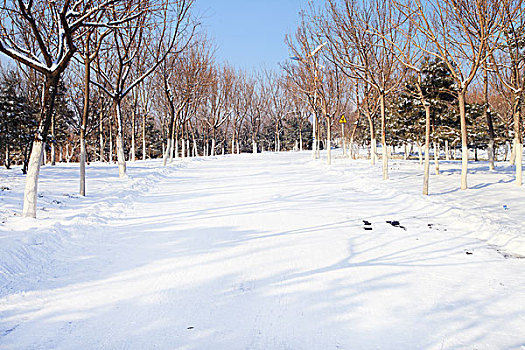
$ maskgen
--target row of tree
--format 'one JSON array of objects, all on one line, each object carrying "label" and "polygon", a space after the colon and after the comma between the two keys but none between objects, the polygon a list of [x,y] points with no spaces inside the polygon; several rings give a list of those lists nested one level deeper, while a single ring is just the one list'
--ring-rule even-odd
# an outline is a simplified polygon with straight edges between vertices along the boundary
[{"label": "row of tree", "polygon": [[[490,169],[494,169],[496,145],[512,139],[513,145],[512,160],[516,166],[516,184],[522,184],[522,122],[521,113],[525,81],[524,66],[525,40],[524,4],[522,0],[374,0],[368,1],[346,0],[327,0],[321,7],[312,3],[304,15],[295,36],[286,38],[297,62],[285,64],[286,69],[310,104],[317,117],[330,125],[336,115],[346,109],[334,93],[333,78],[346,89],[353,85],[354,104],[357,108],[355,120],[368,119],[372,162],[375,162],[376,133],[380,138],[383,156],[383,178],[388,179],[388,146],[406,142],[424,144],[425,163],[423,193],[428,195],[430,143],[433,137],[437,152],[439,142],[445,141],[448,156],[448,146],[459,147],[462,153],[461,189],[467,189],[469,149],[487,148]],[[376,131],[376,121],[381,127]]]},{"label": "row of tree", "polygon": [[[288,92],[286,80],[272,72],[249,75],[214,61],[213,45],[199,27],[199,21],[191,14],[192,0],[130,0],[32,1],[12,0],[0,7],[0,51],[16,63],[2,70],[0,98],[0,149],[5,156],[2,163],[9,168],[13,162],[22,164],[26,179],[23,216],[35,217],[39,174],[41,165],[58,161],[78,161],[80,165],[80,194],[85,195],[86,162],[90,160],[117,161],[121,178],[126,175],[126,160],[162,156],[165,164],[174,157],[272,149],[276,150],[309,147],[310,134],[309,113],[303,103]],[[142,147],[137,146],[141,137]]]},{"label": "row of tree", "polygon": [[[523,75],[523,2],[516,0],[372,1],[328,0],[321,6],[311,5],[304,13],[296,34],[285,39],[293,56],[277,70],[248,74],[214,60],[214,44],[202,30],[191,11],[193,0],[130,0],[32,1],[12,0],[0,9],[1,30],[0,51],[17,63],[4,70],[0,79],[0,150],[4,155],[4,166],[21,163],[27,178],[24,200],[24,215],[35,217],[38,179],[41,163],[77,160],[80,164],[80,194],[85,195],[85,169],[87,160],[118,161],[120,176],[126,176],[126,160],[162,157],[164,166],[175,157],[202,156],[229,153],[312,149],[314,157],[319,157],[319,149],[326,148],[330,163],[333,139],[353,158],[358,145],[367,145],[372,163],[377,159],[376,139],[382,144],[383,178],[388,178],[389,146],[404,146],[407,158],[409,146],[418,145],[420,157],[425,156],[423,193],[428,195],[430,143],[434,141],[434,155],[444,143],[447,160],[456,148],[462,151],[462,188],[466,188],[469,149],[488,149],[490,168],[494,167],[495,152],[512,139],[517,183],[521,184],[521,158],[522,152],[521,115]],[[349,122],[340,128],[334,126],[343,114]]]}]

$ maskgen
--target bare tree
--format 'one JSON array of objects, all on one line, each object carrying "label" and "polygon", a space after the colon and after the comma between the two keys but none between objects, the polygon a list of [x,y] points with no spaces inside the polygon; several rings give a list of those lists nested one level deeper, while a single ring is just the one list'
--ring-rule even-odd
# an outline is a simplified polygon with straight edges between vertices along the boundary
[{"label": "bare tree", "polygon": [[[122,100],[147,77],[154,72],[169,55],[184,49],[192,37],[196,24],[191,22],[190,11],[193,0],[137,0],[123,3],[121,8],[113,7],[109,17],[112,21],[121,13],[141,13],[134,20],[126,22],[119,30],[112,33],[110,45],[112,50],[105,50],[104,66],[100,65],[97,68],[98,76],[102,78],[102,82],[93,82],[113,100],[114,117],[117,122],[117,157],[120,177],[126,176],[126,163],[124,150],[123,127],[124,121],[121,109]],[[141,55],[144,51],[148,51],[148,63],[141,72],[136,66],[140,59]],[[139,70],[134,77],[131,72]]]},{"label": "bare tree", "polygon": [[[4,6],[0,9],[0,52],[40,73],[45,81],[42,87],[41,108],[39,126],[34,138],[24,196],[23,216],[36,217],[36,210],[38,179],[40,170],[40,162],[44,146],[47,140],[55,105],[55,99],[60,78],[77,50],[77,40],[85,34],[86,28],[94,26],[108,26],[108,23],[97,22],[99,14],[120,1],[114,0],[97,0],[75,1],[66,0],[59,2],[50,0],[36,1],[15,0],[17,1],[4,2]],[[118,25],[123,17],[117,16],[111,25]]]},{"label": "bare tree", "polygon": [[333,61],[349,77],[363,81],[369,86],[375,89],[379,98],[381,122],[381,138],[383,158],[383,179],[388,179],[388,157],[386,137],[385,102],[386,97],[398,88],[403,78],[403,69],[400,69],[400,63],[396,58],[392,43],[397,42],[401,36],[394,29],[398,26],[402,19],[393,9],[391,2],[384,0],[373,0],[362,4],[353,0],[345,0],[340,7],[335,0],[328,0],[328,18],[318,20],[318,28],[322,30],[331,44]]},{"label": "bare tree", "polygon": [[460,116],[462,153],[461,189],[467,189],[468,159],[469,155],[465,105],[465,99],[469,86],[476,76],[478,70],[490,55],[490,42],[499,34],[500,20],[500,7],[503,1],[483,0],[444,0],[434,3],[418,0],[397,2],[397,6],[413,26],[416,35],[421,35],[426,37],[431,44],[427,47],[418,47],[430,56],[434,56],[446,64],[456,82],[458,91],[458,104]]},{"label": "bare tree", "polygon": [[521,111],[523,103],[523,96],[525,89],[525,73],[524,75],[525,62],[523,51],[525,48],[523,41],[525,37],[525,29],[524,4],[522,0],[509,0],[504,2],[501,8],[503,27],[503,39],[500,43],[495,39],[491,45],[499,50],[491,55],[491,63],[502,85],[511,95],[511,102],[512,108],[514,136],[513,143],[513,152],[515,159],[516,185],[522,186],[522,165],[523,161],[522,122]]}]

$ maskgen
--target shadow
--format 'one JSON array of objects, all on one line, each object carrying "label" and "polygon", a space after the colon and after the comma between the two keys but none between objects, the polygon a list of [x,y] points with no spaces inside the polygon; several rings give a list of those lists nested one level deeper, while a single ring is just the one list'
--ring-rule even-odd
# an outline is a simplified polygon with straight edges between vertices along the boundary
[{"label": "shadow", "polygon": [[[481,242],[466,237],[466,230],[454,230],[438,218],[449,218],[452,208],[421,201],[415,205],[407,195],[387,189],[372,191],[344,187],[335,181],[341,175],[307,174],[290,165],[270,173],[255,165],[242,173],[231,164],[227,171],[238,172],[230,177],[211,177],[220,165],[202,160],[178,171],[153,176],[158,182],[132,183],[141,190],[115,185],[106,197],[66,198],[59,222],[35,227],[39,234],[48,236],[40,242],[37,234],[29,252],[44,257],[28,268],[27,276],[17,275],[2,290],[0,302],[0,348],[121,349],[371,349],[450,349],[485,347],[506,348],[525,343],[523,334],[517,332],[524,324],[523,263],[507,260]],[[405,231],[387,224],[393,217],[407,227]],[[257,181],[237,183],[247,174],[257,177]],[[428,223],[449,228],[446,232],[427,228]],[[373,231],[363,231],[364,218],[372,223]],[[288,161],[286,155],[272,155],[279,160]],[[85,208],[84,216],[79,219],[79,208]]]}]

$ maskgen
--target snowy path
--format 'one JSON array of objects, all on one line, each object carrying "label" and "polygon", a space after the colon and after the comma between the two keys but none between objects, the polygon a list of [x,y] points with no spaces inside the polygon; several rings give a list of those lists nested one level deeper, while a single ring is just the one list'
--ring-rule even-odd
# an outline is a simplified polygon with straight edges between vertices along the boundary
[{"label": "snowy path", "polygon": [[[438,349],[525,349],[525,259],[506,259],[490,246],[467,235],[467,229],[449,215],[450,209],[430,200],[422,202],[410,194],[385,189],[383,184],[366,187],[371,172],[364,166],[351,171],[318,169],[308,161],[309,155],[283,154],[266,154],[191,161],[176,169],[134,202],[130,215],[110,217],[98,226],[84,228],[93,233],[66,245],[67,251],[53,257],[52,271],[42,271],[42,283],[28,290],[4,294],[0,299],[0,349]],[[405,230],[385,222],[398,219]],[[365,230],[363,220],[371,221],[372,230]]]}]

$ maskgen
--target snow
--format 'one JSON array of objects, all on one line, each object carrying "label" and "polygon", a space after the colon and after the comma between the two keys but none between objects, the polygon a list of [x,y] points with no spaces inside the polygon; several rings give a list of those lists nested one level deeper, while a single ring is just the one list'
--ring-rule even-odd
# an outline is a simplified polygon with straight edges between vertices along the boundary
[{"label": "snow", "polygon": [[[440,161],[441,176],[430,176],[430,197],[421,196],[422,169],[417,162],[391,160],[389,181],[381,181],[381,166],[372,167],[367,160],[334,159],[332,167],[324,166],[325,160],[311,161],[310,152],[250,154],[178,160],[164,168],[161,160],[128,163],[128,178],[119,180],[117,166],[91,162],[87,170],[87,198],[78,197],[78,163],[42,167],[37,220],[19,217],[24,181],[18,170],[1,170],[0,224],[0,349],[406,349],[525,349],[525,258],[523,225],[525,216],[524,189],[513,185],[513,168],[498,162],[498,172],[489,172],[487,163],[470,163],[469,190],[459,191],[460,163]],[[372,230],[365,230],[364,220],[370,222]],[[397,227],[385,222],[400,221]]]}]

